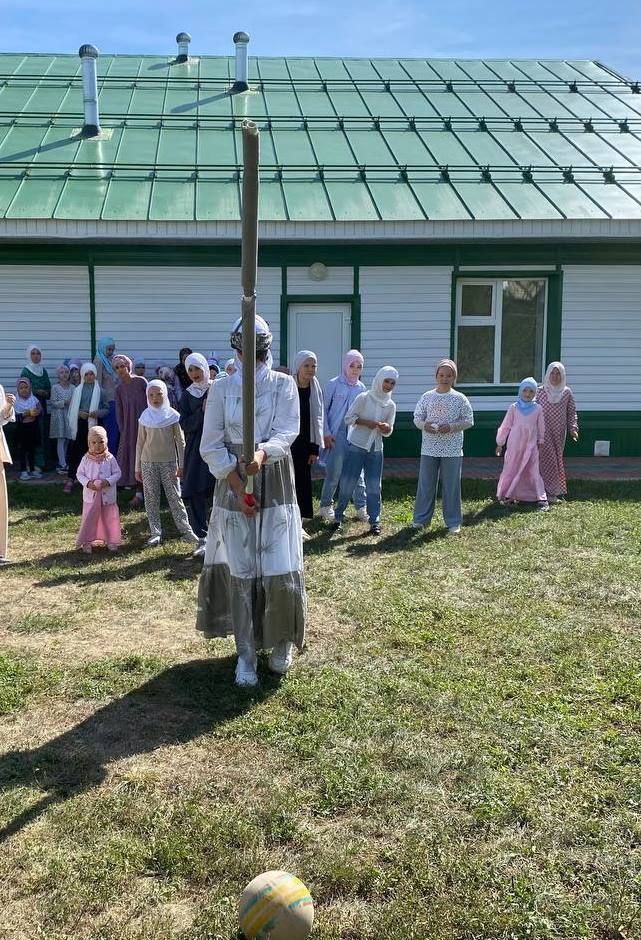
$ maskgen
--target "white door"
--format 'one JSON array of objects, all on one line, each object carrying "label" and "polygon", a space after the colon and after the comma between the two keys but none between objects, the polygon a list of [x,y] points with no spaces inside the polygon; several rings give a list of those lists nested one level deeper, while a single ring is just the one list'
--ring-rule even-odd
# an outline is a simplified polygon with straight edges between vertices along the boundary
[{"label": "white door", "polygon": [[350,348],[351,326],[351,306],[347,304],[329,304],[317,303],[303,304],[289,304],[288,315],[288,356],[290,367],[298,350],[307,349],[316,353],[318,360],[317,376],[322,386],[331,378],[340,374],[343,354]]}]

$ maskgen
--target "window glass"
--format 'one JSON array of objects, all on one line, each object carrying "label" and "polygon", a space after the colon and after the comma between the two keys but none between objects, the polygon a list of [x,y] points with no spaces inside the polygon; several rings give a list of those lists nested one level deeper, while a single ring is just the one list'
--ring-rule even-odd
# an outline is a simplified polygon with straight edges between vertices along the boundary
[{"label": "window glass", "polygon": [[494,383],[494,352],[495,326],[459,326],[458,331],[457,357],[458,373],[458,381],[464,383]]},{"label": "window glass", "polygon": [[502,287],[501,361],[499,382],[504,383],[517,383],[527,376],[532,376],[540,382],[542,374],[545,302],[545,280],[504,280]]},{"label": "window glass", "polygon": [[485,284],[463,284],[461,295],[461,316],[492,316],[492,307],[493,283]]}]

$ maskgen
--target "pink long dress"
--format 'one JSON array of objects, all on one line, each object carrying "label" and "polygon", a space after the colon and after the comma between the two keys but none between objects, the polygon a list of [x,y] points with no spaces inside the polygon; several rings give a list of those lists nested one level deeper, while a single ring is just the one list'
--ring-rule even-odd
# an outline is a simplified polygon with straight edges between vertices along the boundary
[{"label": "pink long dress", "polygon": [[561,496],[567,494],[567,484],[563,456],[567,434],[578,433],[578,420],[574,396],[570,388],[565,388],[558,402],[551,402],[544,387],[539,387],[536,394],[536,400],[542,407],[545,425],[545,439],[540,454],[540,470],[547,493],[551,496]]},{"label": "pink long dress", "polygon": [[503,469],[498,482],[497,496],[500,501],[506,499],[528,502],[547,502],[545,487],[539,469],[539,445],[544,441],[545,429],[543,411],[538,404],[529,414],[523,414],[514,402],[508,409],[504,419],[497,432],[496,441],[499,446],[507,444],[505,452]]},{"label": "pink long dress", "polygon": [[[81,527],[75,544],[78,548],[98,542],[111,546],[119,546],[121,542],[121,529],[116,486],[120,476],[120,469],[115,458],[110,454],[102,460],[94,460],[87,454],[81,460],[77,473],[77,478],[83,487],[83,510]],[[99,479],[106,481],[110,484],[99,492],[88,488],[86,483]]]}]

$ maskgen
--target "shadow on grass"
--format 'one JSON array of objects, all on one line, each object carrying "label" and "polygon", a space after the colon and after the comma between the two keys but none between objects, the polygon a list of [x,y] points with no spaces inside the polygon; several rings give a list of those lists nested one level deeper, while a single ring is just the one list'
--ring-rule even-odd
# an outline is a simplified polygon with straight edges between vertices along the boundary
[{"label": "shadow on grass", "polygon": [[[397,529],[389,534],[377,537],[370,535],[369,528],[365,527],[350,531],[352,527],[360,524],[353,522],[347,522],[339,534],[318,521],[305,526],[311,537],[305,544],[305,554],[310,555],[320,555],[340,545],[345,545],[347,554],[356,557],[380,553],[403,551],[418,545],[423,545],[438,541],[448,536],[448,529],[442,525],[436,525],[432,528],[415,529],[409,524]],[[507,508],[502,506],[495,500],[483,506],[479,511],[465,514],[463,520],[463,527],[468,528],[487,523],[501,523],[516,511],[528,511],[532,507]]]},{"label": "shadow on grass", "polygon": [[[71,583],[83,586],[128,581],[148,574],[163,573],[168,581],[197,580],[202,566],[202,560],[192,558],[190,548],[185,545],[185,553],[160,551],[141,545],[126,545],[113,555],[105,550],[97,549],[90,555],[85,555],[77,549],[54,553],[39,559],[35,562],[22,562],[11,565],[11,572],[28,571],[32,574],[41,569],[51,569],[51,574],[42,576],[34,585],[38,587],[54,587]],[[123,560],[139,554],[146,551],[145,555],[123,565]],[[108,561],[118,561],[114,566],[107,566]]]},{"label": "shadow on grass", "polygon": [[47,793],[35,805],[23,811],[0,830],[0,844],[41,816],[48,808],[98,786],[104,781],[108,764],[125,758],[152,752],[160,747],[184,744],[233,720],[273,694],[279,685],[279,678],[267,672],[256,689],[239,689],[233,684],[235,656],[215,659],[198,660],[173,666],[122,697],[101,708],[78,725],[41,746],[30,750],[9,752],[0,757],[0,788],[6,789],[36,786]]}]

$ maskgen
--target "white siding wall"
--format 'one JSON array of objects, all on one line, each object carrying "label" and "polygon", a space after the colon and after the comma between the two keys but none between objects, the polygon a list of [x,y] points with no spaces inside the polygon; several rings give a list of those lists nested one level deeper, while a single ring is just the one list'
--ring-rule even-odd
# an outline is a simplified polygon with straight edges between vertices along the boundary
[{"label": "white siding wall", "polygon": [[[148,372],[159,362],[175,365],[180,347],[187,346],[208,356],[213,350],[223,361],[232,355],[229,343],[230,328],[240,313],[240,268],[173,267],[105,267],[95,268],[97,337],[108,334],[115,338],[118,349],[128,354],[140,354],[146,358]],[[270,324],[274,337],[274,360],[278,361],[279,344],[281,271],[277,268],[262,268],[258,275],[258,311]]]},{"label": "white siding wall", "polygon": [[399,411],[412,411],[420,395],[433,384],[435,363],[441,358],[449,355],[450,344],[451,268],[447,267],[360,267],[362,353],[365,358],[364,380],[368,386],[379,367],[388,364],[395,366],[400,374],[398,389],[394,396]]},{"label": "white siding wall", "polygon": [[90,328],[88,272],[86,267],[13,265],[0,265],[0,382],[8,390],[14,391],[16,379],[25,363],[26,347],[34,343],[42,345],[43,363],[55,383],[55,369],[68,356],[88,356],[90,351]]},{"label": "white siding wall", "polygon": [[291,267],[287,269],[287,292],[292,295],[303,294],[315,294],[319,295],[336,294],[352,294],[354,286],[353,273],[353,267],[327,267],[327,277],[323,280],[317,281],[311,278],[308,265],[304,267]]},{"label": "white siding wall", "polygon": [[568,382],[574,390],[579,408],[586,410],[641,410],[641,266],[570,266],[564,267],[561,358],[567,368]]}]

